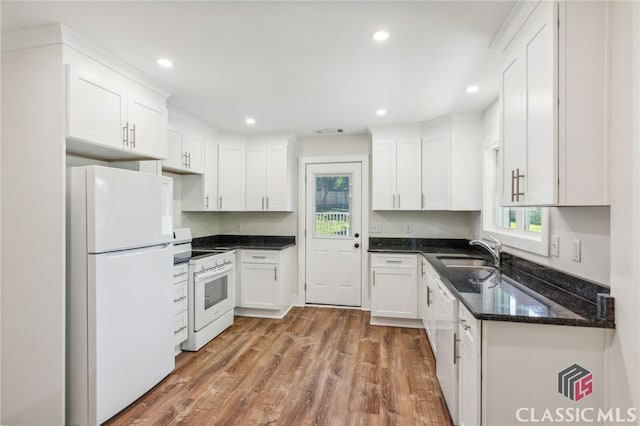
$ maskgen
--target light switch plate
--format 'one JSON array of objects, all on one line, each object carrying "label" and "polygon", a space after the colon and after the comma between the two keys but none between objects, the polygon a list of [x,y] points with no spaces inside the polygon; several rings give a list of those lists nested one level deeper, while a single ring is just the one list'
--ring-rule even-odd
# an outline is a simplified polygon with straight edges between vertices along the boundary
[{"label": "light switch plate", "polygon": [[559,238],[556,234],[551,237],[551,245],[550,249],[551,253],[551,256],[558,257],[559,255]]},{"label": "light switch plate", "polygon": [[412,233],[413,231],[413,225],[409,223],[407,224],[405,224],[405,233]]},{"label": "light switch plate", "polygon": [[576,262],[581,262],[581,241],[576,239],[572,241],[572,260]]}]

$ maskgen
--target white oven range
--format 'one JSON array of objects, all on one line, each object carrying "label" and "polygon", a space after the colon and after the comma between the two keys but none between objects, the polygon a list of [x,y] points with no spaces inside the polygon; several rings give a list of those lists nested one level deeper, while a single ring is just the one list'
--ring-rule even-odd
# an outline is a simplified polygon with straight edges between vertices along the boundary
[{"label": "white oven range", "polygon": [[182,350],[193,351],[198,350],[227,328],[233,324],[235,297],[234,293],[235,285],[235,268],[234,264],[235,250],[212,250],[206,251],[192,250],[188,268],[189,278],[188,287],[189,303],[188,326],[188,338],[182,345]]}]

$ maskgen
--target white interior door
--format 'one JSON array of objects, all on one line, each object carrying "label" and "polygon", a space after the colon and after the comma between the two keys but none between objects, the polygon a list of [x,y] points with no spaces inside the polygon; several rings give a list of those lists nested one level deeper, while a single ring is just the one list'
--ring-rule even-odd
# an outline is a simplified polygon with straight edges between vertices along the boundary
[{"label": "white interior door", "polygon": [[308,164],[306,170],[306,303],[351,306],[361,306],[361,288],[362,284],[361,267],[362,260],[361,221],[362,210],[361,171],[361,163],[336,163],[332,164]]}]

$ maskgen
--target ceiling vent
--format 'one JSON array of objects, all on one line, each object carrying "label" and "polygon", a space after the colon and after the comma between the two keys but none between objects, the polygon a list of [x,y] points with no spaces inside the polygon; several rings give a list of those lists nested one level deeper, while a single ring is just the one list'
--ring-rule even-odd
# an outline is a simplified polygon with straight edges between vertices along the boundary
[{"label": "ceiling vent", "polygon": [[343,133],[343,129],[337,128],[326,128],[322,129],[316,130],[316,133],[320,135],[334,135],[341,134]]}]

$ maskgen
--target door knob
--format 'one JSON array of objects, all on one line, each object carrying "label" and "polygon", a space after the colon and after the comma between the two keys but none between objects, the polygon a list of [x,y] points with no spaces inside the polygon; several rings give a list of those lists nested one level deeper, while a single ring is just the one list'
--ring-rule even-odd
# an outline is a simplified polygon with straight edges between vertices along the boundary
[{"label": "door knob", "polygon": [[358,243],[356,243],[354,244],[355,248],[359,248],[360,246],[360,244]]},{"label": "door knob", "polygon": [[355,233],[354,236],[356,238],[360,237],[359,236],[359,233]]}]

